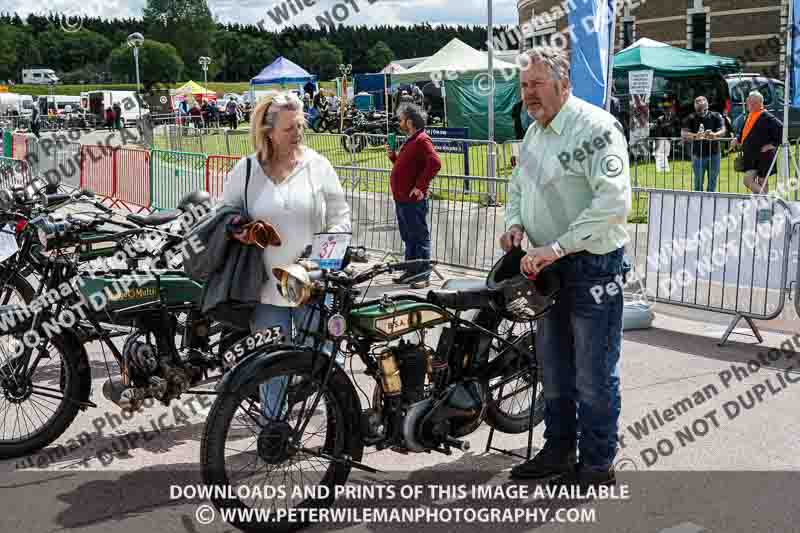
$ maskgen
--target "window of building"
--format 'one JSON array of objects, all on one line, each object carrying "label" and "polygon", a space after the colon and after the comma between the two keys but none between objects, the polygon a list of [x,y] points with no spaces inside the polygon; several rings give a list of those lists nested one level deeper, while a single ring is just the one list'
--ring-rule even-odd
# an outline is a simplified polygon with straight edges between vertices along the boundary
[{"label": "window of building", "polygon": [[634,21],[623,21],[623,48],[630,46],[634,41]]},{"label": "window of building", "polygon": [[706,53],[706,13],[691,14],[692,28],[692,36],[690,46],[691,50]]}]

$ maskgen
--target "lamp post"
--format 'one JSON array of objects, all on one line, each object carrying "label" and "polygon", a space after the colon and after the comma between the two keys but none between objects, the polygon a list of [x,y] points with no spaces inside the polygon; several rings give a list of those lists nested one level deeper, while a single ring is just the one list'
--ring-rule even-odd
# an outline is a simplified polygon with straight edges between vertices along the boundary
[{"label": "lamp post", "polygon": [[490,91],[487,98],[488,112],[488,121],[487,128],[489,145],[488,148],[488,194],[486,200],[487,206],[496,205],[496,183],[494,179],[495,175],[494,130],[495,113],[494,112],[494,91],[495,85],[493,67],[493,23],[492,0],[487,0],[487,42],[488,62],[487,67],[490,86]]},{"label": "lamp post", "polygon": [[[129,35],[127,39],[127,45],[132,48],[135,62],[137,89],[137,95],[140,95],[140,88],[139,57],[139,47],[144,43],[144,38],[142,34],[138,32],[136,32]],[[138,110],[139,120],[141,124],[141,100],[138,103]]]},{"label": "lamp post", "polygon": [[344,113],[344,108],[345,100],[347,96],[347,77],[352,71],[352,64],[339,64],[339,70],[343,77],[342,90],[342,97],[340,103],[340,133],[343,129]]},{"label": "lamp post", "polygon": [[205,56],[201,56],[199,59],[199,63],[201,66],[203,70],[204,74],[204,85],[208,86],[207,85],[207,76],[208,66],[212,61],[213,60],[209,57]]}]

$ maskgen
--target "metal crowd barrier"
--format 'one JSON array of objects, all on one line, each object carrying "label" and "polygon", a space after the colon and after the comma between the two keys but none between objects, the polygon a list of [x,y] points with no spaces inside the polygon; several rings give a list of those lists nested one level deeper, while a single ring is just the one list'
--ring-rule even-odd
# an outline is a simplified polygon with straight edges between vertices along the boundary
[{"label": "metal crowd barrier", "polygon": [[206,164],[205,190],[215,199],[221,199],[223,195],[224,184],[228,174],[241,158],[236,156],[213,155],[208,157]]},{"label": "metal crowd barrier", "polygon": [[[466,176],[440,176],[435,178],[431,185],[429,207],[427,218],[431,235],[432,258],[444,264],[484,271],[488,271],[502,254],[496,245],[504,229],[503,208],[497,205],[486,206],[480,203],[483,192],[493,187],[504,202],[507,189],[507,179]],[[353,235],[354,243],[376,252],[402,256],[403,245],[398,228],[394,201],[390,191],[389,181],[390,169],[368,169],[351,166],[334,166],[340,177],[352,213]],[[467,178],[475,184],[474,192],[464,191],[463,182]]]},{"label": "metal crowd barrier", "polygon": [[719,342],[724,344],[737,324],[744,319],[760,341],[761,337],[753,320],[769,320],[780,315],[797,274],[798,245],[794,237],[793,211],[799,210],[781,199],[763,195],[744,195],[655,189],[633,188],[633,209],[629,231],[631,238],[627,251],[650,296],[658,302],[732,315],[733,319]]},{"label": "metal crowd barrier", "polygon": [[150,154],[150,166],[151,202],[148,207],[155,209],[174,209],[184,195],[195,190],[204,190],[206,183],[206,171],[207,157],[203,154],[195,153],[152,150]]}]

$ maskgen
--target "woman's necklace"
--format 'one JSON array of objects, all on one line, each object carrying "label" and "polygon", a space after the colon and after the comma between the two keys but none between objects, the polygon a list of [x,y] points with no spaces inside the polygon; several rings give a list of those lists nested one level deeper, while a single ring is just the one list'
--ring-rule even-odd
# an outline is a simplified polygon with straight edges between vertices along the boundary
[{"label": "woman's necklace", "polygon": [[[284,193],[284,189],[289,189],[286,187],[280,187],[292,173],[296,167],[298,162],[297,154],[293,153],[285,164],[277,165],[272,166],[271,171],[268,175],[275,186],[274,189],[276,195],[279,199],[281,207],[285,210],[289,210],[289,202],[287,197]],[[275,172],[276,168],[280,168],[281,172]]]}]

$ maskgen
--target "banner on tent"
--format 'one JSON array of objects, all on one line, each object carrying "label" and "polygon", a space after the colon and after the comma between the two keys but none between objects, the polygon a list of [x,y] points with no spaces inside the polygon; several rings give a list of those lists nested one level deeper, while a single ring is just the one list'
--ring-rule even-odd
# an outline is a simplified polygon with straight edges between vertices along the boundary
[{"label": "banner on tent", "polygon": [[649,137],[650,131],[649,101],[653,83],[653,70],[640,70],[636,71],[629,71],[628,76],[631,96],[630,115],[630,144],[632,145]]}]

